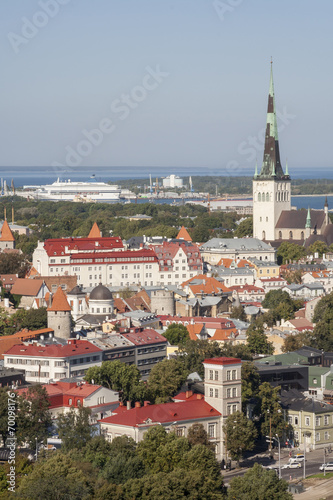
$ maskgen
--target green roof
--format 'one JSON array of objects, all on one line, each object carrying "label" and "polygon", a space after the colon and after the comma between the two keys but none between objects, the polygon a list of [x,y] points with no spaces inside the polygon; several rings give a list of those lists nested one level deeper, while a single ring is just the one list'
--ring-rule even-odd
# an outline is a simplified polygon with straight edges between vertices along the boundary
[{"label": "green roof", "polygon": [[289,352],[291,353],[286,353],[275,355],[269,356],[255,361],[262,364],[266,364],[269,362],[274,363],[279,362],[283,365],[290,365],[295,364],[308,365],[308,360],[306,357],[293,352]]}]

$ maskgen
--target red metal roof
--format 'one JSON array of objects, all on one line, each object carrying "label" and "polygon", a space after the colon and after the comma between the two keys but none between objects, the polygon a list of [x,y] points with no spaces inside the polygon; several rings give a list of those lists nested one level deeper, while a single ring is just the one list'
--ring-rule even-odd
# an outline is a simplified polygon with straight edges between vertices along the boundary
[{"label": "red metal roof", "polygon": [[211,364],[226,365],[235,364],[239,364],[241,363],[241,359],[237,358],[225,357],[216,357],[214,358],[206,359],[202,362],[204,363]]},{"label": "red metal roof", "polygon": [[218,417],[222,414],[202,399],[196,400],[189,400],[185,402],[171,403],[167,403],[156,405],[150,405],[128,410],[124,407],[119,407],[116,414],[99,421],[101,423],[107,423],[120,425],[134,427],[144,424],[157,423],[170,423],[191,420],[197,420],[201,418]]},{"label": "red metal roof", "polygon": [[68,255],[75,251],[100,251],[98,252],[123,248],[123,244],[120,237],[75,238],[70,238],[49,239],[44,242],[44,248],[49,256],[60,255]]},{"label": "red metal roof", "polygon": [[24,345],[14,345],[6,352],[3,354],[7,355],[39,357],[51,357],[60,358],[69,357],[96,352],[102,352],[102,350],[92,344],[88,341],[86,341],[71,339],[68,344],[64,345],[54,344],[43,346],[34,344]]},{"label": "red metal roof", "polygon": [[138,332],[122,333],[122,337],[123,336],[134,344],[137,345],[143,345],[159,343],[163,342],[167,342],[167,339],[152,329],[146,329]]}]

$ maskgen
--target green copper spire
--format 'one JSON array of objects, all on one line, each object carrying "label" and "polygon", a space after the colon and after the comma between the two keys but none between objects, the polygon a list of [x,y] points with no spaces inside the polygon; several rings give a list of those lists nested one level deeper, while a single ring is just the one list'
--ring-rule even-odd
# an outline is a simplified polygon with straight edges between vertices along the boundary
[{"label": "green copper spire", "polygon": [[276,116],[275,98],[274,89],[272,65],[272,60],[271,62],[270,79],[268,101],[266,126],[265,135],[265,143],[262,167],[258,178],[270,179],[273,175],[277,179],[283,179],[285,176],[280,161],[278,130]]},{"label": "green copper spire", "polygon": [[255,166],[255,171],[254,178],[257,178],[258,176],[258,169],[257,160]]},{"label": "green copper spire", "polygon": [[287,160],[286,161],[285,175],[288,176],[289,176],[289,173]]},{"label": "green copper spire", "polygon": [[311,218],[310,207],[308,207],[306,222],[305,228],[311,228]]}]

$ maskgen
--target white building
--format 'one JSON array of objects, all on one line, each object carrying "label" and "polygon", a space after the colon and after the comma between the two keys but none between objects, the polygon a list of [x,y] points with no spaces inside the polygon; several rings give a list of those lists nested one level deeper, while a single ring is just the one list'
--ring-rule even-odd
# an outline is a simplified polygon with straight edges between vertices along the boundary
[{"label": "white building", "polygon": [[276,250],[271,245],[264,242],[257,238],[235,238],[231,239],[227,238],[214,238],[200,246],[202,258],[206,262],[213,265],[217,265],[220,260],[225,258],[237,260],[240,259],[246,259],[244,260],[255,259],[262,260],[271,262],[275,262],[275,258]]},{"label": "white building", "polygon": [[163,187],[166,188],[182,188],[183,186],[183,179],[176,175],[172,174],[171,175],[163,179]]},{"label": "white building", "polygon": [[55,342],[52,344],[42,344],[37,341],[27,344],[15,345],[4,353],[4,366],[10,368],[15,368],[25,371],[25,377],[27,382],[47,383],[51,380],[59,380],[70,377],[83,376],[90,366],[100,366],[102,362],[102,350],[89,342],[75,339],[68,339],[67,344],[59,344]]}]

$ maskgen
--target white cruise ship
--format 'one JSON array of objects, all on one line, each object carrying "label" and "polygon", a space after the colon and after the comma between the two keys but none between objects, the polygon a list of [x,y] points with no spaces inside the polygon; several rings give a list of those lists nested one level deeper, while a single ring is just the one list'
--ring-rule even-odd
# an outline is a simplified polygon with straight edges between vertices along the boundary
[{"label": "white cruise ship", "polygon": [[16,193],[22,196],[41,200],[60,201],[75,201],[98,202],[118,202],[122,201],[121,194],[121,189],[116,185],[112,185],[97,181],[91,182],[82,182],[76,181],[72,182],[69,178],[67,181],[62,181],[58,180],[51,184],[42,186],[24,186],[22,191]]}]

